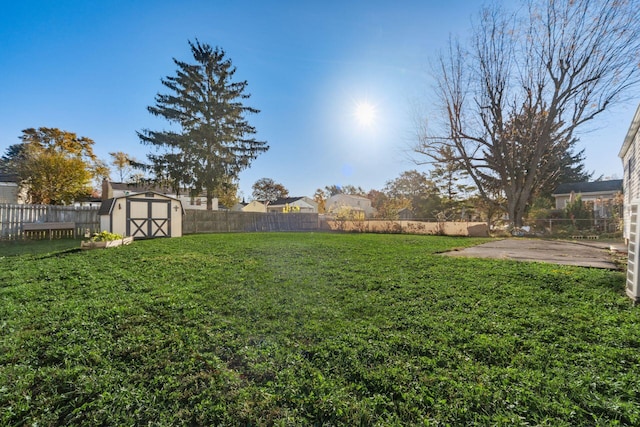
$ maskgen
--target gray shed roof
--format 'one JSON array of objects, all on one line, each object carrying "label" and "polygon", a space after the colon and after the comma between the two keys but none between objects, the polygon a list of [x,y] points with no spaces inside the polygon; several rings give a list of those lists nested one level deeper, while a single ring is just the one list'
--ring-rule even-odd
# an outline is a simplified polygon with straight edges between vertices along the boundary
[{"label": "gray shed roof", "polygon": [[111,209],[116,199],[112,198],[111,199],[103,200],[98,211],[98,216],[105,215],[109,215],[111,211]]}]

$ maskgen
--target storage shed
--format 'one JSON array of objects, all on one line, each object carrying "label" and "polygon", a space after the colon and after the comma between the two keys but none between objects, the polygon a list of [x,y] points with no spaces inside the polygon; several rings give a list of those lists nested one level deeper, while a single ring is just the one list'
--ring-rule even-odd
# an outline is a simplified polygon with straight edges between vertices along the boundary
[{"label": "storage shed", "polygon": [[161,237],[182,237],[182,222],[184,211],[180,200],[157,192],[145,192],[107,199],[103,202],[99,211],[100,223],[101,230],[141,239]]}]

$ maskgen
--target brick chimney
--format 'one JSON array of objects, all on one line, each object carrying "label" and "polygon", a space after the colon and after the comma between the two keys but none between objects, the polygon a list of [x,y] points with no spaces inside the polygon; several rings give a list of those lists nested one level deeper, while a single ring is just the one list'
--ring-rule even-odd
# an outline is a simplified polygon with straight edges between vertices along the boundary
[{"label": "brick chimney", "polygon": [[105,177],[102,182],[102,200],[106,200],[111,198],[113,197],[113,193],[111,187],[108,180]]}]

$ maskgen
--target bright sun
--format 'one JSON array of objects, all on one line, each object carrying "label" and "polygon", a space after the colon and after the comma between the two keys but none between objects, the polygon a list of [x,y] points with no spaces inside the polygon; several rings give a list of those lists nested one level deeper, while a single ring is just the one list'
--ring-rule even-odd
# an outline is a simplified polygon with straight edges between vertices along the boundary
[{"label": "bright sun", "polygon": [[376,118],[376,111],[375,106],[367,102],[360,102],[356,104],[355,113],[355,117],[359,125],[366,127],[371,126],[374,122]]}]

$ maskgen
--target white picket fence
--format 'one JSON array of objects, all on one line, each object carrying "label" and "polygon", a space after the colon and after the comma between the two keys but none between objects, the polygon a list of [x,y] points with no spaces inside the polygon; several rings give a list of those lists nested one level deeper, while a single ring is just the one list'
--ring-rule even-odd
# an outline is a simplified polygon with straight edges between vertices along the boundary
[{"label": "white picket fence", "polygon": [[23,224],[30,223],[61,222],[74,222],[76,227],[75,236],[82,236],[86,233],[99,232],[100,227],[98,213],[98,207],[87,207],[44,205],[10,204],[0,204],[0,239],[11,240],[19,239],[23,238]]}]

